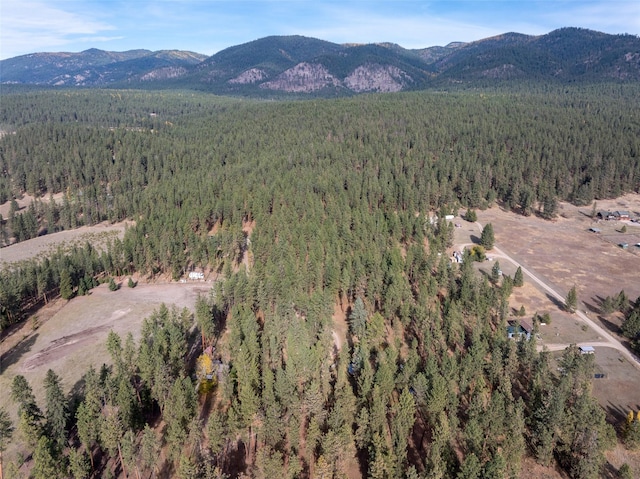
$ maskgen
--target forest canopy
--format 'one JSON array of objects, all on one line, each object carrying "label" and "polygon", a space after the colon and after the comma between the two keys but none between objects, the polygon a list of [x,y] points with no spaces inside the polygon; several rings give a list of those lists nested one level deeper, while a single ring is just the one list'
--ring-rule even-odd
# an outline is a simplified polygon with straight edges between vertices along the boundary
[{"label": "forest canopy", "polygon": [[[41,198],[62,193],[62,201],[40,201],[3,221],[2,242],[103,221],[135,220],[135,225],[102,253],[87,245],[42,261],[34,260],[0,271],[1,322],[4,327],[21,319],[23,302],[47,301],[46,294],[88,291],[98,275],[169,275],[177,280],[195,266],[220,272],[214,295],[197,312],[203,346],[227,325],[229,375],[220,380],[219,399],[206,428],[206,448],[195,448],[194,400],[184,365],[189,318],[162,310],[147,322],[141,344],[128,346],[129,361],[122,361],[118,338],[111,338],[115,367],[103,375],[100,407],[115,406],[122,388],[125,406],[151,414],[169,414],[171,457],[177,471],[186,471],[192,463],[216,467],[219,474],[237,471],[227,458],[230,450],[242,450],[243,470],[256,477],[275,477],[279,471],[298,477],[341,477],[353,457],[366,477],[516,477],[527,450],[543,465],[557,459],[573,478],[597,477],[613,434],[590,393],[591,362],[572,348],[565,353],[563,375],[550,374],[547,354],[538,354],[534,343],[509,341],[504,333],[511,279],[493,283],[476,276],[468,260],[454,267],[442,253],[450,241],[452,224],[427,221],[429,211],[443,217],[461,206],[478,209],[498,201],[521,214],[544,213],[559,199],[582,204],[640,189],[640,88],[632,85],[598,86],[545,91],[423,92],[304,102],[250,102],[182,92],[92,91],[25,92],[2,96],[0,155],[0,203],[27,192]],[[144,425],[129,411],[115,437],[106,435],[116,413],[104,417],[105,438],[86,440],[115,458],[128,428],[142,436]],[[331,322],[336,303],[348,310],[349,342],[341,352],[332,351]],[[155,347],[165,363],[149,364],[148,349]],[[251,269],[239,267],[247,252],[251,253]],[[50,426],[52,443],[65,432]],[[170,401],[188,405],[179,414]],[[252,225],[250,241],[245,226]]]}]

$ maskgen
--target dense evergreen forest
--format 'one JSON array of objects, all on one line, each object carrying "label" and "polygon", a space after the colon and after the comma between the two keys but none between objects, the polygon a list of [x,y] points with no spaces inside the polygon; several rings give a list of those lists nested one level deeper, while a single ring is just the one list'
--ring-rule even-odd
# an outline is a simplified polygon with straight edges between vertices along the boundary
[{"label": "dense evergreen forest", "polygon": [[[42,412],[21,375],[11,391],[21,410],[20,428],[33,449],[34,477],[58,477],[66,467],[74,477],[84,477],[93,469],[107,478],[106,458],[112,457],[125,474],[166,472],[183,477],[344,477],[355,464],[364,478],[518,478],[523,455],[531,455],[545,466],[557,462],[574,478],[599,478],[605,452],[616,436],[590,392],[592,358],[567,349],[559,375],[550,371],[547,353],[536,353],[535,342],[514,342],[506,338],[507,299],[516,285],[508,276],[496,282],[476,276],[469,260],[453,266],[443,252],[451,237],[451,224],[427,221],[427,212],[438,211],[440,218],[459,207],[482,208],[498,200],[519,213],[552,215],[557,199],[582,204],[640,189],[640,90],[632,84],[541,91],[425,92],[302,102],[250,102],[181,92],[87,91],[27,92],[3,95],[0,116],[0,203],[27,192],[41,198],[24,212],[14,211],[2,221],[2,243],[102,221],[136,220],[133,227],[101,253],[88,245],[12,266],[0,272],[1,328],[23,319],[27,308],[58,294],[68,297],[88,291],[100,275],[168,275],[178,279],[195,266],[220,272],[212,297],[200,300],[194,316],[164,308],[146,321],[139,344],[112,335],[108,340],[114,366],[87,373],[84,390],[69,404],[58,396],[59,380],[53,371],[47,376],[47,405]],[[218,384],[194,383],[188,345],[199,342],[190,329],[194,319],[206,348],[227,331]],[[330,334],[335,305],[348,309],[348,343],[338,351]],[[162,440],[146,423],[161,417],[166,425]],[[159,465],[157,450],[165,444],[168,461]],[[249,271],[239,264],[249,254]],[[62,192],[61,201],[44,201]],[[250,241],[242,226],[252,226]]]}]

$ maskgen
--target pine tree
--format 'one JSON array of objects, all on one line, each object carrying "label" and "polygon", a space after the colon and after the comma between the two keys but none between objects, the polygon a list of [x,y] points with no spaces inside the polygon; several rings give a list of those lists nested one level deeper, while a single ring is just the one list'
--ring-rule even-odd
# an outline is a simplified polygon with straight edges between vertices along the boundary
[{"label": "pine tree", "polygon": [[565,302],[565,309],[571,313],[575,313],[577,306],[578,300],[577,295],[576,286],[574,285],[569,292],[566,297]]},{"label": "pine tree", "polygon": [[622,479],[633,479],[634,475],[632,470],[628,463],[623,463],[618,470],[618,476]]},{"label": "pine tree", "polygon": [[499,280],[502,272],[500,266],[499,261],[495,261],[491,271],[491,275],[490,278],[492,283],[497,283]]},{"label": "pine tree", "polygon": [[8,413],[2,408],[0,408],[0,478],[3,477],[3,453],[6,449],[10,440],[11,440],[14,430],[13,426]]},{"label": "pine tree", "polygon": [[356,335],[360,340],[364,340],[364,333],[366,329],[368,315],[366,310],[362,299],[359,296],[356,300],[349,316],[349,324],[352,334]]},{"label": "pine tree", "polygon": [[70,273],[64,268],[60,273],[60,295],[63,299],[68,300],[73,297],[73,288]]},{"label": "pine tree", "polygon": [[543,207],[541,212],[541,216],[546,219],[552,219],[556,217],[557,213],[558,206],[556,198],[553,194],[548,194],[545,198],[543,202]]},{"label": "pine tree", "polygon": [[466,213],[465,214],[464,219],[469,222],[473,222],[472,223],[477,221],[477,215],[476,211],[472,209],[468,209]]},{"label": "pine tree", "polygon": [[59,468],[58,459],[55,446],[51,439],[46,436],[41,436],[33,453],[33,460],[34,464],[32,472],[34,479],[49,479],[59,477]]},{"label": "pine tree", "polygon": [[207,340],[211,340],[215,335],[215,324],[212,309],[206,299],[199,294],[196,300],[196,320],[201,333],[202,345],[203,352],[206,348]]},{"label": "pine tree", "polygon": [[87,457],[87,452],[78,450],[71,448],[69,451],[69,471],[74,479],[83,479],[89,477],[91,472],[91,468],[90,463]]},{"label": "pine tree", "polygon": [[157,433],[146,424],[142,434],[140,449],[140,453],[143,466],[148,470],[154,471],[158,463],[158,456],[160,449],[160,442],[156,434]]},{"label": "pine tree", "polygon": [[13,378],[11,389],[11,397],[14,402],[18,403],[18,410],[19,420],[18,427],[30,445],[35,447],[39,438],[42,434],[42,413],[40,409],[37,405],[31,387],[25,377],[21,375],[18,375]]},{"label": "pine tree", "polygon": [[524,284],[524,279],[522,270],[520,266],[519,265],[515,273],[513,283],[515,287],[522,287]]},{"label": "pine tree", "polygon": [[491,223],[487,223],[483,229],[481,235],[480,241],[480,245],[484,247],[486,250],[490,250],[493,248],[495,239],[494,236],[494,232],[493,227]]},{"label": "pine tree", "polygon": [[68,413],[67,408],[67,401],[60,385],[60,379],[54,371],[49,369],[46,374],[44,384],[46,395],[46,424],[49,437],[62,449],[67,439],[66,426]]}]

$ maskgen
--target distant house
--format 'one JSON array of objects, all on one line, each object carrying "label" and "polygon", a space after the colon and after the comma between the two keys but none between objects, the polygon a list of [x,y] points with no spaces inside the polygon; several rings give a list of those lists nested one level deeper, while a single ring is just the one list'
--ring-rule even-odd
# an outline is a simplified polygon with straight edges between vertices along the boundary
[{"label": "distant house", "polygon": [[531,325],[527,321],[523,320],[519,321],[510,321],[507,329],[508,339],[518,339],[524,336],[526,340],[530,340],[533,329]]},{"label": "distant house", "polygon": [[620,210],[615,211],[611,212],[602,210],[597,213],[597,218],[601,220],[629,220],[631,216],[629,212]]},{"label": "distant house", "polygon": [[595,350],[593,346],[579,346],[579,351],[580,349],[581,354],[594,354],[595,352]]},{"label": "distant house", "polygon": [[615,217],[612,212],[602,210],[597,213],[597,218],[601,220],[608,220],[615,219]]}]

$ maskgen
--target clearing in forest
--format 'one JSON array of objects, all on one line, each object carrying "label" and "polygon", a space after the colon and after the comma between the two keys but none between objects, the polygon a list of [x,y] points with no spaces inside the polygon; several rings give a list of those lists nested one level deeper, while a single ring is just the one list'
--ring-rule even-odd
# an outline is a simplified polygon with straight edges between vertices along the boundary
[{"label": "clearing in forest", "polygon": [[[174,306],[180,310],[185,307],[193,311],[198,294],[208,296],[212,283],[206,282],[139,284],[134,288],[127,288],[125,279],[120,290],[110,291],[106,283],[92,290],[90,295],[76,297],[69,301],[58,299],[39,311],[34,317],[15,328],[0,344],[0,404],[13,405],[9,395],[13,378],[19,374],[24,375],[31,385],[39,404],[44,404],[43,380],[48,369],[52,369],[61,377],[63,387],[67,392],[72,391],[90,366],[99,369],[103,363],[111,363],[106,347],[106,339],[111,329],[124,339],[129,332],[138,340],[143,320],[165,303],[169,309]],[[6,452],[9,460],[17,451],[10,450]],[[15,408],[7,407],[10,412],[15,415]],[[12,417],[15,424],[17,417]]]},{"label": "clearing in forest", "polygon": [[[564,296],[575,284],[578,294],[578,310],[619,340],[626,341],[619,334],[621,315],[600,315],[600,302],[604,297],[617,295],[622,289],[632,301],[640,296],[640,247],[621,248],[618,243],[627,242],[631,245],[640,240],[640,223],[628,221],[596,221],[591,218],[593,205],[579,207],[566,203],[560,203],[557,218],[549,222],[535,215],[525,217],[496,206],[484,211],[477,211],[478,222],[483,225],[491,223],[494,229],[496,246],[511,258],[532,272],[548,286]],[[534,313],[549,313],[552,322],[540,328],[541,343],[549,346],[574,343],[598,343],[607,341],[576,315],[569,314],[561,309],[563,304],[525,275],[525,287],[514,289],[510,299],[511,318],[523,305],[526,312],[524,319],[530,321]],[[596,372],[605,376],[594,380],[593,392],[607,412],[611,421],[621,419],[621,413],[631,407],[640,408],[640,372],[618,350],[596,346]],[[597,210],[611,211],[622,210],[628,211],[636,218],[640,217],[640,194],[630,194],[613,200],[598,200]],[[479,241],[480,231],[476,224],[457,218],[453,220],[461,226],[455,230],[453,251]],[[494,250],[486,253],[491,260],[477,265],[482,273],[489,275],[495,261],[499,261],[503,274],[513,277],[517,267]],[[592,227],[597,228],[600,233],[589,231]]]}]

